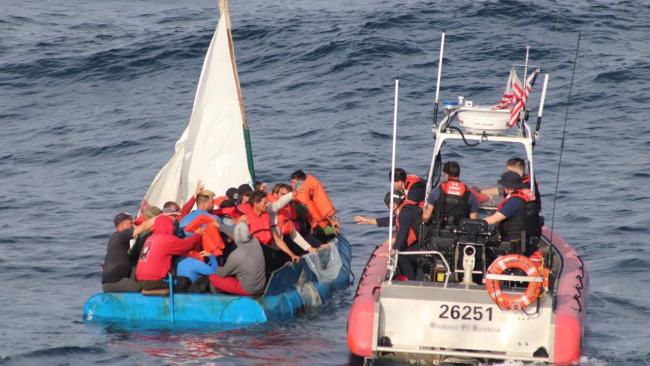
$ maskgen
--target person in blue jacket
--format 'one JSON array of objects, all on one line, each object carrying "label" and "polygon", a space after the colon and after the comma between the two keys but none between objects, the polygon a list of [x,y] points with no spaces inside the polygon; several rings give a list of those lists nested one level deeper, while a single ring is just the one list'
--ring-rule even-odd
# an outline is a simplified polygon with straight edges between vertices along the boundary
[{"label": "person in blue jacket", "polygon": [[192,257],[184,257],[178,261],[176,269],[176,282],[177,280],[176,289],[180,292],[186,292],[188,288],[202,276],[208,276],[215,273],[218,266],[217,259],[215,256],[204,251],[204,252],[199,253],[207,259],[207,263]]}]

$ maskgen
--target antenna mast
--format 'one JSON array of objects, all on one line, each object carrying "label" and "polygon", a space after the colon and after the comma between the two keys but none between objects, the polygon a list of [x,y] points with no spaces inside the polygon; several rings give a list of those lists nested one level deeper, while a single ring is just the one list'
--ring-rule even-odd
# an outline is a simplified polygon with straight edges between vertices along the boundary
[{"label": "antenna mast", "polygon": [[437,124],[437,118],[439,107],[439,96],[440,84],[442,65],[443,61],[443,57],[445,38],[445,32],[442,32],[441,39],[440,53],[437,74],[436,91],[435,96],[435,100],[433,120],[433,127],[435,128]]}]

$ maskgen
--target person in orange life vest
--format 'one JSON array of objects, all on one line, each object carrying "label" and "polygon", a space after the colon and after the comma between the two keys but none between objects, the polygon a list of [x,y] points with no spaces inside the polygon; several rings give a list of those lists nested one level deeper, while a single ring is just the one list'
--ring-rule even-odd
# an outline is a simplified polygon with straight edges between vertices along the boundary
[{"label": "person in orange life vest", "polygon": [[503,189],[507,195],[498,207],[495,213],[485,218],[485,221],[489,224],[494,224],[499,226],[501,236],[503,241],[516,241],[521,240],[522,233],[525,234],[528,245],[524,254],[529,255],[536,250],[537,240],[541,234],[541,229],[539,217],[539,208],[533,194],[522,181],[521,177],[517,173],[508,171],[504,173],[498,183]]},{"label": "person in orange life vest", "polygon": [[[229,199],[223,202],[221,208],[211,211],[212,214],[220,216],[226,216],[231,218],[236,221],[246,212],[252,207],[250,203],[250,198],[253,192],[252,188],[247,184],[243,184],[236,188],[231,188],[226,191],[226,195]],[[230,238],[234,227],[234,222],[230,222],[225,228]]]},{"label": "person in orange life vest", "polygon": [[160,215],[155,220],[153,226],[153,233],[146,241],[140,255],[136,269],[136,277],[143,289],[148,290],[167,288],[167,284],[163,281],[171,270],[172,258],[173,255],[181,256],[185,255],[197,245],[203,232],[202,228],[198,229],[193,236],[185,239],[181,239],[173,235],[174,226],[172,218],[164,215]]},{"label": "person in orange life vest", "polygon": [[[530,177],[526,173],[526,165],[524,160],[517,157],[509,159],[506,163],[506,171],[514,172],[521,176],[523,184],[527,186],[526,188],[530,188]],[[499,185],[492,187],[480,190],[480,193],[493,197],[499,196],[501,197],[505,196],[503,189]],[[535,197],[539,204],[541,210],[541,196],[538,188],[537,181],[534,182]]]},{"label": "person in orange life vest", "polygon": [[[236,221],[243,214],[237,207],[240,200],[239,191],[237,188],[231,187],[226,192],[226,199],[221,202],[219,208],[215,209],[211,212],[212,214],[224,217],[228,217]],[[245,205],[249,205],[246,202]]]},{"label": "person in orange life vest", "polygon": [[[292,186],[282,183],[275,185],[271,193],[266,196],[271,205],[271,209],[269,213],[273,230],[284,239],[294,253],[302,251],[303,252],[315,253],[318,249],[310,244],[296,229],[297,214],[294,207],[290,204],[296,193],[292,191]],[[318,243],[318,248],[326,248],[326,244],[321,245],[315,237],[312,241]],[[290,246],[295,243],[295,247]]]},{"label": "person in orange life vest", "polygon": [[129,252],[130,241],[144,232],[150,229],[153,224],[153,220],[146,220],[141,225],[133,227],[134,222],[132,216],[125,212],[121,212],[115,215],[114,220],[115,231],[112,235],[108,243],[104,262],[102,268],[102,290],[105,292],[139,292],[141,288],[140,284],[135,281],[135,272],[133,266],[133,259]]},{"label": "person in orange life vest", "polygon": [[[390,217],[381,217],[375,218],[364,216],[358,215],[353,217],[353,220],[358,224],[375,225],[379,227],[388,227],[390,223]],[[393,202],[394,212],[399,208],[405,199],[405,197],[402,190],[397,190],[397,189],[392,192],[394,193],[389,192],[385,194],[384,202],[386,206],[390,208],[390,200],[392,195]]]},{"label": "person in orange life vest", "polygon": [[239,192],[237,188],[233,187],[231,187],[225,192],[226,200],[225,200],[220,204],[219,208],[235,207],[236,206],[239,199]]},{"label": "person in orange life vest", "polygon": [[443,166],[443,172],[445,175],[445,182],[441,183],[437,188],[432,190],[427,198],[427,202],[424,208],[422,217],[424,222],[429,222],[432,218],[438,220],[442,223],[456,226],[461,218],[478,219],[478,202],[467,186],[459,180],[460,172],[460,167],[458,163],[454,161],[448,161]]},{"label": "person in orange life vest", "polygon": [[[295,262],[299,261],[300,257],[294,254],[289,248],[283,238],[271,229],[270,213],[274,208],[269,204],[265,193],[256,190],[251,196],[251,206],[239,205],[245,209],[244,215],[240,219],[244,218],[249,227],[249,232],[251,236],[255,236],[260,243],[264,246],[265,254],[272,254],[275,259],[282,264],[288,260]],[[287,256],[278,255],[276,248]],[[269,248],[273,252],[268,251]]]},{"label": "person in orange life vest", "polygon": [[[414,174],[408,174],[404,169],[400,168],[395,168],[394,190],[399,190],[403,192],[407,197],[409,188],[415,183],[420,182],[424,182],[424,180],[418,176]],[[391,179],[391,175],[389,171],[389,180]]]},{"label": "person in orange life vest", "polygon": [[[181,219],[179,225],[182,230],[187,226],[199,216],[205,216],[212,217],[216,222],[220,224],[222,220],[220,217],[211,213],[213,211],[214,207],[213,201],[215,196],[213,192],[208,190],[203,190],[196,195],[196,209],[192,211]],[[191,232],[185,231],[185,236],[190,236]]]},{"label": "person in orange life vest", "polygon": [[252,195],[254,191],[250,185],[248,184],[243,184],[238,187],[238,191],[239,197],[238,204],[242,204],[249,203],[251,199]]},{"label": "person in orange life vest", "polygon": [[201,246],[196,248],[189,255],[195,258],[200,259],[199,251],[204,250],[218,257],[222,254],[225,245],[219,231],[219,227],[223,222],[222,218],[210,213],[213,209],[213,205],[214,193],[208,190],[203,190],[196,196],[196,203],[197,209],[192,211],[180,221],[179,226],[189,238],[198,227],[203,227],[205,232],[201,240]]},{"label": "person in orange life vest", "polygon": [[[394,244],[395,251],[419,251],[421,248],[418,239],[420,225],[422,221],[422,210],[419,205],[425,199],[425,184],[421,182],[417,182],[410,186],[407,198],[398,209],[396,213],[397,218],[396,223],[396,232]],[[410,280],[416,280],[417,264],[417,257],[408,255],[399,256],[397,265],[398,269],[397,274],[406,276]]]},{"label": "person in orange life vest", "polygon": [[336,215],[336,211],[328,195],[319,180],[312,175],[307,175],[301,170],[297,170],[291,174],[291,185],[296,192],[295,200],[306,206],[311,217],[310,222],[312,229],[319,228],[323,230],[325,235],[334,235],[338,233],[339,227],[339,221]]}]

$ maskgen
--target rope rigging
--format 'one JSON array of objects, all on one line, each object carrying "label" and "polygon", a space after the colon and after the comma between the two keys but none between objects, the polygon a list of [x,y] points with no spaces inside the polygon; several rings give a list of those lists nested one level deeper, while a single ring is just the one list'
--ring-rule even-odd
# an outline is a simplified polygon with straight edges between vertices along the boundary
[{"label": "rope rigging", "polygon": [[553,231],[555,220],[554,220],[556,208],[557,196],[559,186],[559,182],[561,167],[563,152],[565,144],[565,139],[568,117],[571,103],[572,93],[574,82],[578,59],[581,36],[581,32],[579,32],[578,35],[573,68],[570,85],[565,116],[564,124],[562,134],[559,158],[558,163],[555,186],[553,205],[551,220],[551,236],[550,240],[553,241]]}]

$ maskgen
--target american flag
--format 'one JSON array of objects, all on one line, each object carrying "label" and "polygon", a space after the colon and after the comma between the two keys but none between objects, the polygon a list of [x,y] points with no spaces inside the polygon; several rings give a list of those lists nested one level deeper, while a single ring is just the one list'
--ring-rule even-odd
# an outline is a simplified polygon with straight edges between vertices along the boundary
[{"label": "american flag", "polygon": [[525,91],[522,86],[514,67],[511,70],[504,93],[499,103],[494,109],[503,109],[510,108],[510,112],[508,126],[512,128],[519,118],[519,114],[525,105],[532,89],[532,85],[538,73],[536,70],[529,75],[526,81]]}]

